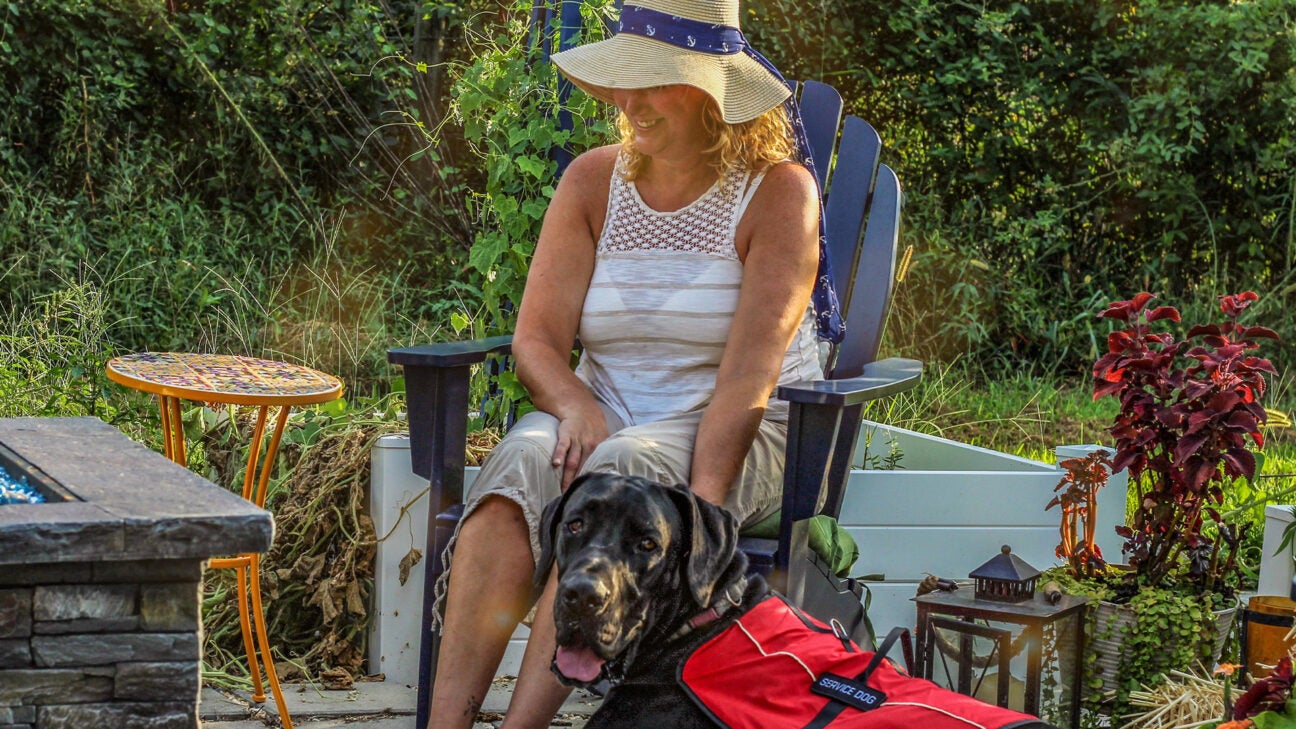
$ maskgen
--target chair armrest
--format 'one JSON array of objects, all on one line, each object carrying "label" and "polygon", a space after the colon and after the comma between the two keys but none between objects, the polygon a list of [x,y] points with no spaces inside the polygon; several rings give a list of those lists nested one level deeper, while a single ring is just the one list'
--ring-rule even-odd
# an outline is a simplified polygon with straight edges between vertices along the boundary
[{"label": "chair armrest", "polygon": [[506,355],[511,353],[512,335],[502,335],[483,339],[449,342],[389,349],[387,354],[389,363],[407,366],[451,367],[475,364],[482,362],[490,355]]},{"label": "chair armrest", "polygon": [[899,358],[889,358],[865,365],[860,376],[836,380],[823,380],[807,381],[777,386],[777,396],[781,399],[795,403],[844,407],[858,404],[911,389],[921,381],[923,362]]},{"label": "chair armrest", "polygon": [[858,376],[844,379],[808,381],[778,386],[777,396],[790,403],[788,438],[778,545],[770,582],[795,600],[800,599],[804,584],[788,583],[793,551],[804,548],[806,541],[806,520],[819,512],[836,518],[840,513],[852,455],[860,427],[860,419],[865,402],[911,389],[920,382],[923,366],[920,361],[892,358],[867,364]]},{"label": "chair armrest", "polygon": [[472,366],[483,362],[489,356],[511,353],[512,336],[499,336],[485,339],[434,344],[388,350],[388,361],[403,366],[406,386],[407,421],[409,427],[412,468],[414,473],[430,480],[430,518],[461,502],[463,497],[463,475],[469,406],[469,384]]},{"label": "chair armrest", "polygon": [[425,725],[428,717],[428,700],[435,677],[440,638],[430,628],[430,619],[435,603],[435,586],[442,571],[442,555],[462,515],[470,382],[473,366],[484,362],[490,355],[511,355],[511,335],[482,339],[388,349],[387,356],[389,363],[403,366],[410,445],[411,471],[429,480],[425,554],[428,560],[424,575],[423,614],[419,660],[419,726]]}]

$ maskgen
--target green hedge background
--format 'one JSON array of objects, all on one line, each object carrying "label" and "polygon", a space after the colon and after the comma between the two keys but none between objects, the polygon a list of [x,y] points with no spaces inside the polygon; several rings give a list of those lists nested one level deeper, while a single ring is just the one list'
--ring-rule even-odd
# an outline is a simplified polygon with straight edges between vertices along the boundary
[{"label": "green hedge background", "polygon": [[[30,0],[0,5],[0,306],[10,322],[44,296],[84,281],[103,291],[111,343],[125,349],[238,348],[317,360],[364,387],[383,388],[386,346],[498,326],[497,303],[519,291],[527,253],[490,236],[504,227],[498,206],[510,163],[567,141],[508,126],[551,79],[549,71],[519,63],[527,1],[297,0]],[[1224,2],[1049,0],[971,4],[919,0],[753,0],[745,5],[744,29],[791,78],[818,78],[838,86],[851,111],[877,126],[907,193],[904,242],[914,258],[899,292],[888,340],[890,350],[931,359],[963,359],[990,373],[1008,367],[1071,375],[1087,368],[1107,330],[1093,315],[1105,302],[1148,288],[1202,319],[1218,294],[1253,287],[1264,295],[1257,317],[1296,340],[1292,319],[1296,205],[1296,14],[1287,0]],[[521,208],[546,197],[552,182],[541,168],[525,187],[505,193]],[[577,144],[597,143],[606,130],[596,125]],[[586,9],[591,28],[607,1]],[[1291,344],[1283,344],[1278,363],[1290,364]]]},{"label": "green hedge background", "polygon": [[[608,110],[579,93],[569,103],[584,123],[568,134],[554,130],[554,69],[527,50],[528,0],[0,0],[0,415],[98,415],[145,442],[158,443],[155,403],[105,381],[105,359],[127,350],[207,349],[291,359],[338,374],[348,383],[348,400],[298,414],[274,481],[276,514],[293,513],[292,493],[314,504],[322,482],[359,504],[368,437],[397,423],[399,392],[384,354],[390,346],[507,331],[554,178],[553,148],[582,148],[608,140]],[[916,400],[887,404],[889,422],[1007,450],[1101,439],[1111,403],[1088,403],[1085,376],[1109,330],[1095,315],[1108,302],[1151,289],[1193,321],[1213,320],[1217,295],[1250,288],[1262,293],[1251,319],[1279,330],[1284,342],[1264,350],[1280,368],[1268,402],[1290,411],[1296,240],[1296,7],[1288,0],[1185,2],[1093,0],[957,3],[940,0],[748,0],[742,22],[748,34],[791,78],[827,80],[879,131],[907,194],[902,243],[912,256],[898,291],[884,348],[932,363]],[[283,583],[272,641],[307,672],[361,664],[365,611],[324,614],[311,585]],[[336,520],[306,519],[352,538],[282,539],[288,581],[302,550],[330,565],[323,579],[367,595],[371,579],[351,526]],[[244,686],[223,582],[208,583],[208,680]],[[215,414],[197,407],[186,414],[197,469],[218,476],[230,433],[210,426]],[[1289,483],[1290,461],[1280,447],[1263,481],[1233,486],[1230,505],[1252,511]],[[612,0],[586,0],[583,12],[590,39],[598,36]]]}]

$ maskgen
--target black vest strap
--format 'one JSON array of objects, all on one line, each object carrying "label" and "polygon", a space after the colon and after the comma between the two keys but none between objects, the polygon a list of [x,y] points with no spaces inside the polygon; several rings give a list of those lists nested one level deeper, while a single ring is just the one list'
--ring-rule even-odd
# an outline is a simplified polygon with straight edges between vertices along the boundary
[{"label": "black vest strap", "polygon": [[[866,668],[855,678],[866,683],[868,678],[886,656],[897,641],[903,638],[907,662],[909,653],[910,637],[908,629],[898,626],[893,628],[878,647]],[[847,708],[846,704],[830,699],[810,723],[802,729],[824,729],[833,721]]]}]

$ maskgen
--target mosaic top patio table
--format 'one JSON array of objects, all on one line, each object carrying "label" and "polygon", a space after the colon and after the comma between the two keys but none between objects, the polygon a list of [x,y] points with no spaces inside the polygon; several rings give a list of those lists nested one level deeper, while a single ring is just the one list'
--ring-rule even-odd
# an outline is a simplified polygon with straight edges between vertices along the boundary
[{"label": "mosaic top patio table", "polygon": [[[179,400],[252,406],[257,407],[257,417],[251,434],[242,497],[264,508],[268,482],[291,406],[329,402],[341,396],[344,387],[338,378],[307,367],[276,361],[234,355],[152,352],[124,355],[107,363],[108,378],[130,388],[158,395],[166,456],[180,464],[188,464]],[[265,697],[252,633],[254,629],[262,660],[284,727],[292,728],[269,648],[259,578],[259,554],[252,553],[210,560],[209,567],[237,569],[241,628],[254,687],[253,701],[264,702]],[[265,453],[259,446],[265,439],[269,409],[279,408]],[[253,626],[249,624],[248,596],[250,600]]]}]

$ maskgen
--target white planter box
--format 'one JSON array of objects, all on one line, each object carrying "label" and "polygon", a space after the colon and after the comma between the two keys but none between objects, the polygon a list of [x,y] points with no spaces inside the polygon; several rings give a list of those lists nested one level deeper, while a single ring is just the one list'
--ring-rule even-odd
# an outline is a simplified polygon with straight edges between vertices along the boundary
[{"label": "white planter box", "polygon": [[1278,552],[1284,530],[1295,520],[1291,512],[1292,507],[1287,505],[1270,505],[1265,507],[1265,519],[1261,563],[1257,591],[1257,595],[1274,595],[1288,597],[1291,590],[1294,573],[1294,564],[1291,552],[1287,549]]},{"label": "white planter box", "polygon": [[[914,626],[915,611],[910,599],[926,573],[960,580],[1009,543],[1017,555],[1041,570],[1055,563],[1060,511],[1044,511],[1062,474],[1056,466],[888,426],[869,424],[856,453],[861,464],[865,457],[864,438],[872,437],[871,453],[886,455],[893,440],[902,455],[898,470],[852,470],[840,520],[860,544],[861,554],[852,574],[884,573],[885,581],[869,582],[873,594],[870,615],[880,633],[895,625]],[[373,452],[372,513],[378,535],[391,534],[379,544],[376,569],[375,616],[370,643],[370,670],[386,672],[389,680],[416,684],[423,567],[430,555],[411,570],[406,585],[398,584],[398,564],[412,546],[423,550],[428,500],[419,497],[402,517],[400,510],[428,486],[426,481],[411,474],[407,437],[387,436],[378,440]],[[1126,474],[1116,474],[1099,496],[1099,545],[1109,557],[1119,558],[1120,542],[1113,529],[1125,516]],[[515,675],[525,637],[524,628],[516,634],[499,672]],[[1082,455],[1094,446],[1059,447],[1059,458]],[[464,476],[469,489],[477,470],[471,467]]]},{"label": "white planter box", "polygon": [[[854,574],[885,573],[886,581],[868,583],[874,595],[869,616],[880,633],[895,625],[913,626],[916,615],[911,601],[921,580],[928,574],[962,580],[975,568],[999,553],[1001,545],[1011,545],[1015,554],[1040,570],[1057,563],[1055,552],[1059,539],[1060,510],[1044,511],[1063,472],[1053,465],[884,425],[870,425],[864,436],[872,435],[871,453],[888,453],[887,441],[894,441],[903,455],[896,470],[852,470],[840,521],[857,539],[861,552]],[[1121,471],[1099,494],[1098,544],[1109,557],[1119,557],[1120,541],[1113,528],[1124,519],[1127,476]],[[1084,454],[1096,446],[1070,446],[1057,448],[1059,460]],[[857,460],[862,460],[863,442],[857,448]]]},{"label": "white planter box", "polygon": [[[373,613],[368,646],[369,671],[385,673],[388,681],[415,686],[418,680],[419,639],[422,622],[422,596],[425,568],[429,559],[440,559],[440,555],[426,555],[409,572],[407,581],[402,585],[399,579],[399,564],[411,549],[425,550],[428,517],[427,480],[412,474],[408,435],[390,435],[378,438],[371,455],[370,512],[380,541],[376,556]],[[527,635],[526,628],[518,628],[499,670],[500,674],[516,675]],[[478,468],[466,469],[465,486],[469,493]]]}]

